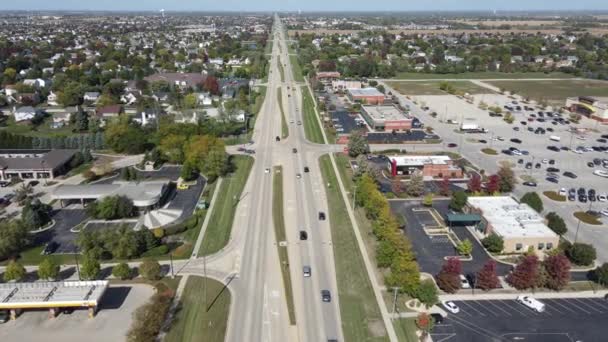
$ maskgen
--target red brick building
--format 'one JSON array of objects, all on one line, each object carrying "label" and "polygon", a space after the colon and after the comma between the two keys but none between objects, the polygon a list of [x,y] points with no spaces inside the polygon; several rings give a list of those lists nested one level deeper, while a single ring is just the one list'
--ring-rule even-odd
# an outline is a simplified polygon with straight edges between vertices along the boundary
[{"label": "red brick building", "polygon": [[385,99],[385,95],[379,91],[375,88],[363,88],[359,89],[347,89],[347,97],[353,102],[361,102],[361,103],[374,105],[383,103]]},{"label": "red brick building", "polygon": [[453,164],[453,162],[449,156],[394,156],[389,158],[389,163],[388,167],[392,176],[406,175],[410,175],[417,171],[421,171],[425,179],[440,178],[446,177],[453,178],[463,178],[463,173],[461,169]]}]

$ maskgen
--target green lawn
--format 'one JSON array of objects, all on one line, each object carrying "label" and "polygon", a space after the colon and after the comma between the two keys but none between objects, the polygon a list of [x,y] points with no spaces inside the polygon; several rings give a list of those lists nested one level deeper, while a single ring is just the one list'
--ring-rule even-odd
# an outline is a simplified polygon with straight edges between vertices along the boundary
[{"label": "green lawn", "polygon": [[276,240],[276,244],[280,262],[283,282],[285,289],[290,324],[295,325],[296,323],[295,310],[293,298],[293,292],[292,283],[290,275],[290,264],[287,246],[280,246],[279,243],[286,240],[286,233],[283,206],[283,175],[281,166],[277,166],[273,168],[273,215],[274,229]]},{"label": "green lawn", "polygon": [[331,229],[336,271],[343,334],[346,341],[387,341],[388,339],[378,305],[373,292],[347,211],[346,206],[338,189],[337,177],[333,170],[329,156],[324,154],[319,160],[324,184],[329,184],[330,188],[327,192],[329,208],[329,218],[331,225]]},{"label": "green lawn", "polygon": [[296,82],[304,82],[304,78],[302,74],[302,70],[297,58],[297,55],[290,55],[290,60],[293,72],[294,75],[293,75]]},{"label": "green lawn", "polygon": [[515,93],[532,99],[538,101],[545,101],[549,104],[560,105],[564,105],[567,97],[584,96],[606,96],[608,93],[608,82],[596,80],[565,80],[551,81],[490,81],[489,83],[497,87],[510,91],[515,91]]},{"label": "green lawn", "polygon": [[[394,81],[389,81],[387,84],[404,95],[446,95],[447,93],[439,89],[441,81],[418,81],[414,82],[406,81],[402,82]],[[469,81],[451,81],[449,82],[457,92],[473,94],[486,94],[493,93],[493,91],[475,84]]]},{"label": "green lawn", "polygon": [[237,205],[253,165],[253,158],[246,156],[236,155],[231,157],[231,161],[235,166],[235,172],[225,177],[224,177],[221,185],[218,190],[219,192],[214,205],[214,209],[211,215],[205,235],[199,251],[199,255],[210,255],[222,249],[228,242],[230,235]]},{"label": "green lawn", "polygon": [[281,64],[281,60],[279,57],[278,62],[278,67],[280,74],[281,78],[281,82],[283,82],[285,81],[284,68],[282,62]]},{"label": "green lawn", "polygon": [[282,91],[281,87],[277,87],[277,99],[279,106],[281,114],[281,123],[282,139],[284,139],[288,137],[289,133],[288,126],[284,111],[282,100]]},{"label": "green lawn", "polygon": [[315,105],[307,86],[302,86],[302,95],[303,99],[302,101],[303,119],[303,123],[305,131],[306,138],[310,141],[315,143],[324,144],[325,142],[321,130],[315,109]]},{"label": "green lawn", "polygon": [[175,317],[173,324],[165,337],[164,341],[169,342],[224,341],[226,333],[231,299],[230,291],[221,283],[212,279],[194,276],[190,276],[188,279],[180,300],[180,307]]},{"label": "green lawn", "polygon": [[512,73],[498,72],[472,72],[453,74],[441,74],[425,73],[407,72],[398,73],[394,78],[397,79],[514,79],[537,78],[544,78],[548,79],[561,78],[573,78],[574,75],[558,72],[549,73],[539,72],[516,72]]},{"label": "green lawn", "polygon": [[271,54],[272,52],[273,44],[273,40],[269,38],[267,41],[265,48],[265,54]]},{"label": "green lawn", "polygon": [[402,318],[400,319],[393,320],[393,324],[399,341],[402,342],[418,342],[419,340],[416,334],[417,326],[416,328],[415,318]]}]

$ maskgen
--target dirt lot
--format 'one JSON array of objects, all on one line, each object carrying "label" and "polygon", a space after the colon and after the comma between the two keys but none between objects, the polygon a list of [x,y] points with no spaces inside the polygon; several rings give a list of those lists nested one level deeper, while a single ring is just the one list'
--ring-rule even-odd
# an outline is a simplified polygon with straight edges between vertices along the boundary
[{"label": "dirt lot", "polygon": [[126,341],[125,336],[130,326],[132,314],[137,308],[145,303],[152,295],[154,291],[152,287],[144,284],[137,284],[133,285],[114,285],[108,289],[102,300],[102,306],[95,318],[89,319],[87,310],[77,310],[68,315],[62,313],[54,319],[48,319],[48,310],[34,311],[26,311],[15,320],[0,325],[0,341],[35,341],[58,342],[78,342],[85,341],[89,342]]},{"label": "dirt lot", "polygon": [[604,81],[590,80],[556,80],[552,81],[489,81],[485,82],[500,88],[508,90],[513,90],[518,94],[529,97],[535,100],[546,100],[549,104],[558,105],[564,105],[567,97],[582,96],[599,96],[604,97],[608,96],[608,82]]},{"label": "dirt lot", "polygon": [[[386,82],[392,87],[404,95],[446,95],[446,93],[439,88],[441,81],[426,81],[414,82],[409,81],[405,82]],[[449,83],[458,91],[459,91],[471,94],[481,94],[492,93],[492,91],[486,88],[477,85],[469,81],[450,81]]]}]

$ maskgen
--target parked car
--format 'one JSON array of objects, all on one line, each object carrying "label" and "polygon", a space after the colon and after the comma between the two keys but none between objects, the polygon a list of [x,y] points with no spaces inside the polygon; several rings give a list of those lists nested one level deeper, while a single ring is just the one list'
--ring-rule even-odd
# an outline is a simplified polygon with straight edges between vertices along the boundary
[{"label": "parked car", "polygon": [[433,313],[430,315],[432,319],[433,319],[435,324],[442,324],[444,320],[444,318],[441,314],[437,313]]},{"label": "parked car", "polygon": [[460,277],[461,287],[463,289],[470,289],[471,287],[469,283],[469,282],[464,275],[460,274],[459,277]]},{"label": "parked car", "polygon": [[545,311],[545,304],[541,302],[530,296],[521,295],[517,297],[517,301],[527,307],[535,311],[540,313]]},{"label": "parked car", "polygon": [[45,247],[42,253],[44,255],[49,255],[55,252],[59,246],[58,242],[52,241],[45,245]]},{"label": "parked car", "polygon": [[523,186],[524,185],[532,187],[536,187],[537,185],[537,183],[530,181],[525,181],[527,182],[523,182]]},{"label": "parked car", "polygon": [[456,314],[460,311],[458,306],[451,301],[443,301],[442,304],[443,307],[448,311],[454,314]]},{"label": "parked car", "polygon": [[307,232],[302,230],[302,231],[299,232],[299,239],[303,241],[307,240],[308,239],[308,235]]},{"label": "parked car", "polygon": [[8,322],[10,318],[9,311],[7,310],[0,310],[0,324]]},{"label": "parked car", "polygon": [[318,215],[319,220],[325,220],[326,218],[326,216],[324,212],[319,212]]}]

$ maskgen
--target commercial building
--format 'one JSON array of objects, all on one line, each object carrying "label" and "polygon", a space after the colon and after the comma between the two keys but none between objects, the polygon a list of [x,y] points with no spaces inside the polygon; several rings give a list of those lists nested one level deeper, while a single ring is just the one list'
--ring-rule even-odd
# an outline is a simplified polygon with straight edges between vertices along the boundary
[{"label": "commercial building", "polygon": [[422,172],[423,177],[427,179],[448,177],[451,178],[463,178],[463,173],[461,169],[453,164],[453,162],[449,156],[421,156],[413,155],[411,156],[393,156],[389,158],[388,168],[392,175],[392,176],[405,175],[410,175],[416,172]]},{"label": "commercial building", "polygon": [[583,96],[568,98],[566,101],[566,106],[571,112],[580,114],[604,123],[608,123],[608,98],[602,98]]},{"label": "commercial building", "polygon": [[486,236],[493,233],[503,238],[504,242],[504,253],[524,253],[531,247],[536,251],[543,253],[558,247],[560,237],[545,225],[543,217],[526,204],[519,203],[509,196],[481,196],[479,197],[469,197],[465,210],[469,213],[481,215],[481,221],[476,225],[475,229],[480,233]]},{"label": "commercial building", "polygon": [[412,118],[406,115],[405,113],[395,106],[391,105],[381,106],[380,104],[375,106],[362,106],[361,114],[369,126],[375,131],[389,132],[410,130],[412,127]]},{"label": "commercial building", "polygon": [[66,201],[72,201],[77,200],[84,204],[87,201],[95,201],[110,196],[124,196],[132,200],[135,207],[142,211],[145,211],[157,208],[166,192],[168,181],[130,182],[117,181],[110,184],[93,184],[71,185],[67,184],[59,185],[52,193],[51,198],[55,200],[60,200],[62,205]]},{"label": "commercial building", "polygon": [[347,89],[360,89],[361,87],[361,83],[360,81],[352,80],[333,80],[331,83],[332,90],[335,91],[343,91]]},{"label": "commercial building", "polygon": [[61,174],[69,170],[69,164],[77,150],[67,150],[63,149],[45,150],[29,149],[25,150],[17,149],[5,149],[0,151],[0,180],[6,181],[16,177],[26,180],[35,179],[52,179]]},{"label": "commercial building", "polygon": [[12,320],[16,319],[18,311],[26,309],[49,309],[49,318],[54,318],[58,313],[59,308],[87,308],[89,311],[89,317],[94,317],[100,302],[109,285],[108,280],[99,280],[95,281],[74,281],[52,282],[18,283],[14,283],[0,284],[0,310],[10,310]]},{"label": "commercial building", "polygon": [[369,88],[364,88],[356,89],[358,88],[351,89],[347,89],[347,96],[351,102],[360,102],[366,104],[370,104],[374,105],[383,103],[386,96],[375,88]]},{"label": "commercial building", "polygon": [[339,79],[341,76],[340,72],[334,71],[327,71],[325,72],[317,72],[316,76],[317,80],[322,81],[330,80],[335,79]]}]

